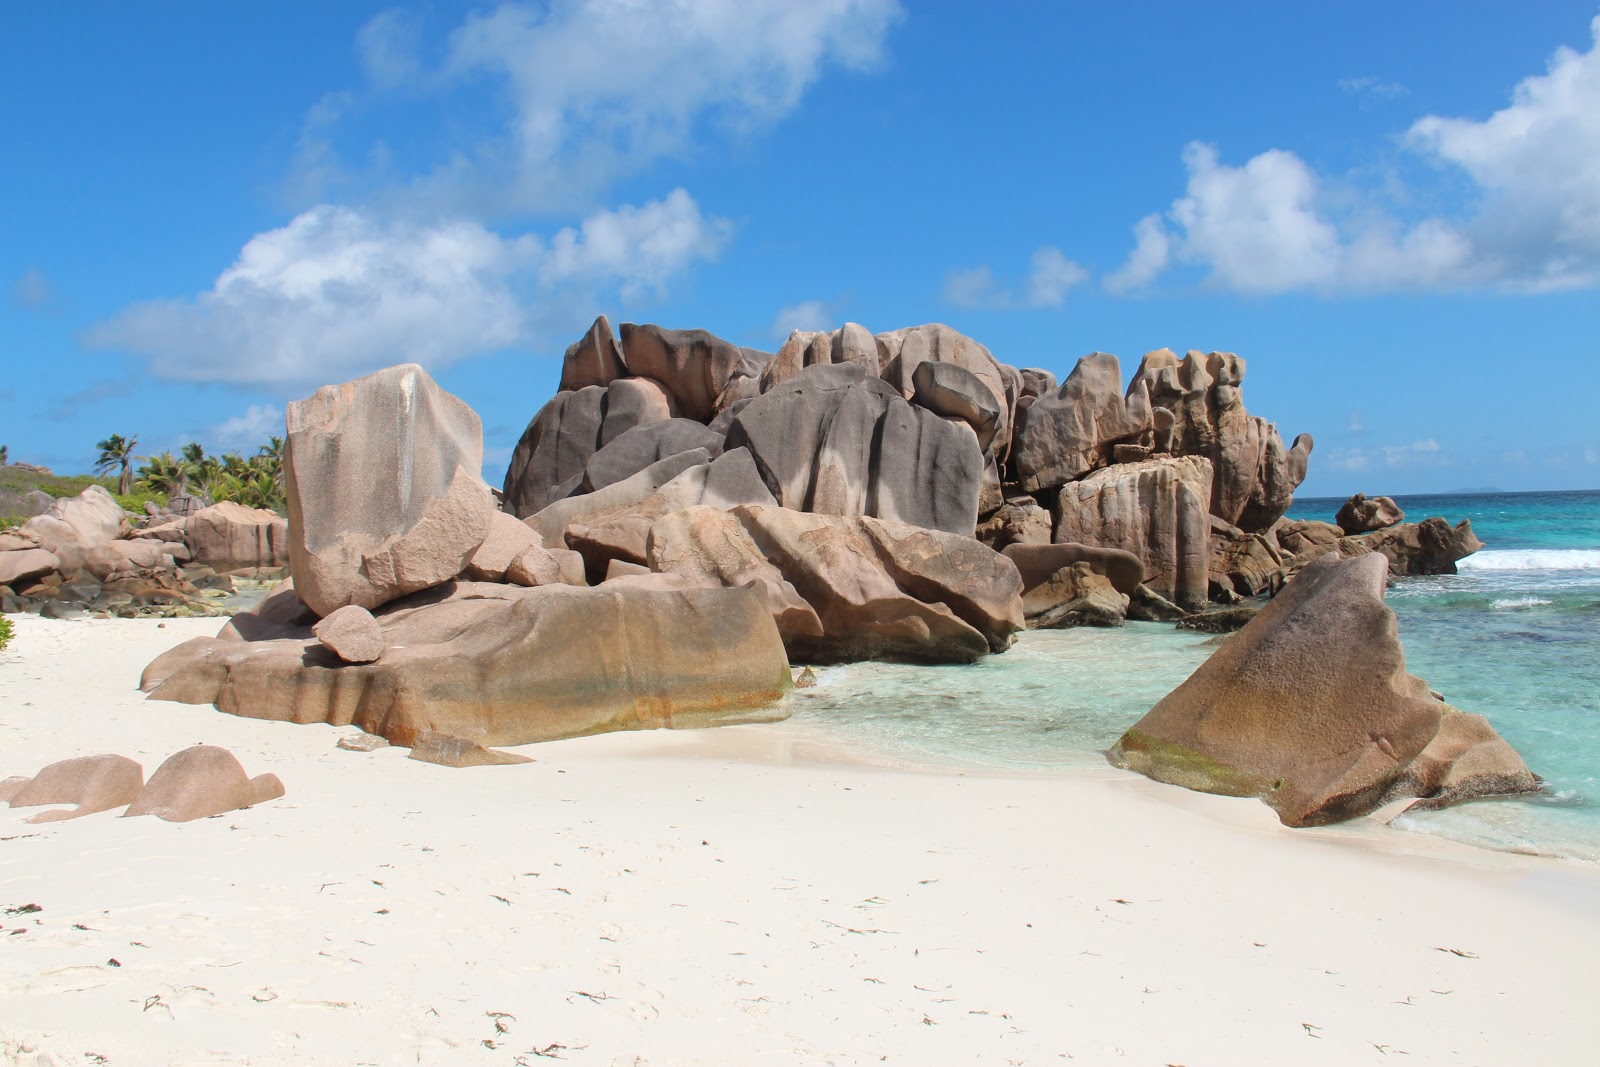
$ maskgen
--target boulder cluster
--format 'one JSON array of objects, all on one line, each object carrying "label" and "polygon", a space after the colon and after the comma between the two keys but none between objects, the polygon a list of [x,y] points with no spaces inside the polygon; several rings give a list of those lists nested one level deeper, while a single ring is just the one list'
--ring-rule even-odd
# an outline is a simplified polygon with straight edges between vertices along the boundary
[{"label": "boulder cluster", "polygon": [[215,601],[233,590],[234,577],[255,579],[282,576],[288,563],[288,526],[281,515],[228,502],[203,507],[191,497],[176,498],[172,512],[151,507],[145,516],[128,515],[104,487],[91,486],[75,497],[58,499],[18,528],[0,531],[0,612],[35,612],[53,618],[225,615]]},{"label": "boulder cluster", "polygon": [[63,821],[125,806],[124,817],[152,815],[170,822],[185,822],[217,815],[285,796],[285,789],[279,777],[269,773],[250,778],[236,757],[226,749],[200,744],[178,752],[164,761],[146,782],[139,762],[117,754],[76,757],[50,764],[31,777],[19,776],[0,780],[0,800],[14,808],[66,804],[34,815],[25,821],[33,824]]}]

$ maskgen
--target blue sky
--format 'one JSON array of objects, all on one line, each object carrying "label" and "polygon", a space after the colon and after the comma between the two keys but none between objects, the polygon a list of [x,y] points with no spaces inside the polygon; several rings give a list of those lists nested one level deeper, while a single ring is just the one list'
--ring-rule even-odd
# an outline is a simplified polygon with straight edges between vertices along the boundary
[{"label": "blue sky", "polygon": [[718,0],[663,5],[619,1],[517,4],[4,4],[0,17],[0,435],[13,458],[81,472],[105,433],[139,434],[142,452],[198,440],[212,450],[252,446],[281,427],[283,405],[321,385],[409,359],[421,362],[484,417],[488,477],[497,482],[518,434],[556,386],[560,354],[594,316],[708,329],[738,343],[774,350],[788,329],[859,321],[875,331],[941,320],[983,341],[1002,361],[1064,373],[1088,351],[1116,352],[1126,374],[1154,347],[1232,350],[1247,358],[1249,409],[1318,441],[1303,494],[1600,487],[1600,421],[1579,375],[1600,353],[1600,15],[1595,3],[1088,4]]}]

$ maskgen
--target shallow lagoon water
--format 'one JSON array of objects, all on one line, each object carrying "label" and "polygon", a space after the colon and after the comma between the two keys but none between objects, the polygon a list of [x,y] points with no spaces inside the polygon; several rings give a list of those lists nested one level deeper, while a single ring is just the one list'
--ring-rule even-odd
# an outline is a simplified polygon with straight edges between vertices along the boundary
[{"label": "shallow lagoon water", "polygon": [[[1468,803],[1447,810],[1403,815],[1394,825],[1491,847],[1600,863],[1600,492],[1397,498],[1410,517],[1470,518],[1488,549],[1464,562],[1460,575],[1401,579],[1389,590],[1409,668],[1461,709],[1484,714],[1547,782],[1546,796]],[[797,695],[794,720],[875,758],[906,763],[1042,774],[1105,767],[1104,751],[1149,708],[1191,673],[1213,649],[1208,635],[1181,632],[1164,624],[1130,623],[1126,628],[1025,632],[1012,650],[970,666],[851,665],[821,671],[818,688]],[[1331,519],[1341,500],[1297,501],[1292,517]]]}]

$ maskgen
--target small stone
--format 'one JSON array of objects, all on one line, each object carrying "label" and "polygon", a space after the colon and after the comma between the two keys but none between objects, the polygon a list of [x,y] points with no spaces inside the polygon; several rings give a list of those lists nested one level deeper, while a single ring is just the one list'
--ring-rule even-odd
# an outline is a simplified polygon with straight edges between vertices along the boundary
[{"label": "small stone", "polygon": [[343,750],[361,752],[370,752],[390,746],[390,742],[381,736],[364,733],[360,733],[340,737],[335,746]]},{"label": "small stone", "polygon": [[367,609],[354,605],[348,605],[334,611],[315,625],[312,631],[320,643],[345,662],[354,664],[369,663],[379,660],[386,648],[386,640],[375,618]]},{"label": "small stone", "polygon": [[443,766],[460,768],[478,766],[519,764],[534,762],[531,757],[484,747],[478,743],[455,736],[428,731],[418,735],[413,745],[409,758]]},{"label": "small stone", "polygon": [[809,665],[794,672],[793,677],[793,685],[795,689],[803,689],[815,687],[817,683],[816,673]]}]

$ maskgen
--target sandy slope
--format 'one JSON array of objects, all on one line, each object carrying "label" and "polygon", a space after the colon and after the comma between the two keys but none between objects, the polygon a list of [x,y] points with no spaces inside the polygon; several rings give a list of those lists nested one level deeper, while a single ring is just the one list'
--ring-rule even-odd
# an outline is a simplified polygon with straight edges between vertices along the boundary
[{"label": "sandy slope", "polygon": [[66,623],[20,618],[14,648],[0,655],[0,778],[67,756],[115,750],[154,767],[175,749],[200,741],[231,747],[251,773],[277,772],[289,795],[263,807],[181,826],[104,814],[42,827],[24,823],[31,809],[0,809],[0,910],[36,902],[43,911],[0,917],[0,1060],[28,1064],[971,1064],[1573,1064],[1596,1062],[1590,1029],[1600,943],[1600,872],[1568,864],[1487,853],[1381,829],[1287,832],[1259,804],[1199,796],[1112,773],[1066,780],[922,774],[837,763],[787,725],[608,736],[527,748],[536,764],[456,771],[412,762],[399,749],[363,754],[334,749],[340,730],[239,720],[207,709],[143,701],[133,687],[143,663],[181,638],[215,632],[215,620]]}]

